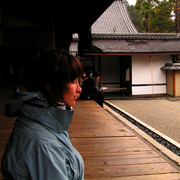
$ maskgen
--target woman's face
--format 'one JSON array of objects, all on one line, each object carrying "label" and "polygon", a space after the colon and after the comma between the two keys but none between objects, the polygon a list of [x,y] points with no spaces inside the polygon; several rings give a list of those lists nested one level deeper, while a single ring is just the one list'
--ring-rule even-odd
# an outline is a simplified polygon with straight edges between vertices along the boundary
[{"label": "woman's face", "polygon": [[78,80],[80,79],[79,78],[75,79],[73,82],[69,82],[67,85],[67,88],[64,93],[63,96],[64,103],[68,105],[68,106],[72,106],[75,105],[75,102],[79,96],[81,92],[81,90]]}]

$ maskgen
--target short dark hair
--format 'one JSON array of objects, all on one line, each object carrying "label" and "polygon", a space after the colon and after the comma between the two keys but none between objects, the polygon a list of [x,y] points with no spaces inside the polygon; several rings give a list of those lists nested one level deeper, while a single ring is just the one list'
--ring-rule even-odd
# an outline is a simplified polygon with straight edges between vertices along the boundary
[{"label": "short dark hair", "polygon": [[93,78],[96,78],[100,76],[100,73],[98,72],[94,72],[93,76],[95,77]]},{"label": "short dark hair", "polygon": [[74,56],[63,50],[52,49],[47,52],[37,58],[37,57],[32,59],[25,69],[25,84],[28,91],[38,91],[42,92],[45,96],[47,100],[50,105],[54,105],[56,106],[58,101],[63,100],[63,93],[66,89],[68,83],[73,81],[78,78],[82,75],[83,69],[82,65],[79,59]]}]

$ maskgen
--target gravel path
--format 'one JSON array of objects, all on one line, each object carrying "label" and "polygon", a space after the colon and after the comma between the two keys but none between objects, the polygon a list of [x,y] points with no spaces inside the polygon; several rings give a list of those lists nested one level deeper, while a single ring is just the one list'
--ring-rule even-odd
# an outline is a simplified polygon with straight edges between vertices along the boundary
[{"label": "gravel path", "polygon": [[180,101],[174,101],[166,99],[157,99],[147,100],[142,99],[144,100],[108,100],[115,105],[131,114],[142,121],[149,125],[168,136],[173,139],[179,143],[180,143]]}]

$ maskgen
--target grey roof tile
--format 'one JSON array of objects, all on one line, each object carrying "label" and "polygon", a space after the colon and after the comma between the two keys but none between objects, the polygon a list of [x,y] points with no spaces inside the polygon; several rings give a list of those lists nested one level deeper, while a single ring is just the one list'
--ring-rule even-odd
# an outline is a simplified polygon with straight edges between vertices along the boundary
[{"label": "grey roof tile", "polygon": [[122,0],[115,0],[104,12],[95,22],[91,27],[91,30],[92,34],[131,34],[138,33],[135,27],[130,18],[125,2]]}]

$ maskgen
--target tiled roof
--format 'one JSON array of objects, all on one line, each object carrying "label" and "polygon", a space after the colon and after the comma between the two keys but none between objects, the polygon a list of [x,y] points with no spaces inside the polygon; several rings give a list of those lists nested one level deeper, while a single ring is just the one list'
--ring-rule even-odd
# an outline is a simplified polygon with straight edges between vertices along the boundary
[{"label": "tiled roof", "polygon": [[180,34],[174,33],[139,33],[135,34],[127,34],[111,35],[105,34],[107,35],[101,35],[99,34],[93,35],[93,38],[92,45],[102,50],[100,51],[106,53],[112,52],[117,53],[117,52],[122,53],[173,53],[171,52],[180,54]]},{"label": "tiled roof", "polygon": [[104,12],[95,22],[91,27],[91,33],[94,34],[131,34],[138,33],[135,27],[130,18],[125,2],[122,0],[115,0]]},{"label": "tiled roof", "polygon": [[162,70],[180,70],[180,63],[166,63],[165,66],[161,67]]},{"label": "tiled roof", "polygon": [[157,40],[159,39],[153,40],[125,40],[121,39],[123,40],[93,40],[93,45],[101,50],[101,53],[132,53],[130,54],[137,53],[172,53],[179,54],[180,52],[180,42],[178,39],[170,40]]},{"label": "tiled roof", "polygon": [[[92,47],[94,47],[97,49],[92,49],[92,53],[98,52],[105,53],[120,53],[124,54],[128,53],[132,54],[141,53],[175,53],[180,54],[180,34],[176,33],[138,33],[131,20],[129,15],[125,4],[123,0],[115,0],[97,20],[91,27],[92,39]],[[73,38],[75,41],[71,43],[70,50],[72,53],[76,53],[78,50],[78,36],[76,34]]]},{"label": "tiled roof", "polygon": [[108,34],[93,34],[92,36],[93,40],[123,40],[121,39],[126,40],[172,40],[176,39],[180,40],[180,34],[174,33],[138,33],[136,34],[114,34],[116,35]]},{"label": "tiled roof", "polygon": [[[180,34],[174,33],[137,33],[139,34],[135,34],[115,35],[108,35],[110,34],[103,35],[99,34],[93,35],[92,42],[93,47],[99,48],[101,53],[153,53],[175,53],[179,54],[180,52]],[[77,41],[74,41],[71,46],[70,51],[75,52],[77,52]]]}]

